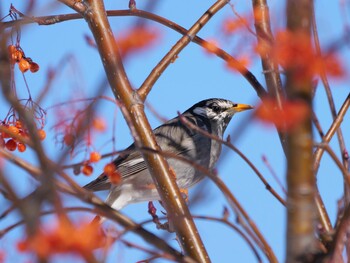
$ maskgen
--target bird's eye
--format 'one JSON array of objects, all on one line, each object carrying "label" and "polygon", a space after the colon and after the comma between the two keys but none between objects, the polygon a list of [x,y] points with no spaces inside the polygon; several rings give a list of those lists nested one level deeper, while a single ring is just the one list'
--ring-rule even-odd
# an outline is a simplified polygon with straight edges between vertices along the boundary
[{"label": "bird's eye", "polygon": [[217,105],[212,105],[211,107],[214,112],[219,113],[221,110],[221,108]]},{"label": "bird's eye", "polygon": [[233,104],[233,107],[237,107],[239,105],[237,104]]}]

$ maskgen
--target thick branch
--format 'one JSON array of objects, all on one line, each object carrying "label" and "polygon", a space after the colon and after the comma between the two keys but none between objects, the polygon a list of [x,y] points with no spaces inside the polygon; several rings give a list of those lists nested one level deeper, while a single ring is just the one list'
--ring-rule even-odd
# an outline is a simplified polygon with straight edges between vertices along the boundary
[{"label": "thick branch", "polygon": [[[315,239],[314,235],[315,231],[316,207],[315,203],[316,187],[316,182],[313,170],[313,156],[312,151],[313,147],[312,124],[312,83],[311,76],[302,81],[298,77],[297,72],[295,68],[290,67],[286,69],[286,88],[287,98],[291,100],[301,100],[309,105],[309,114],[296,128],[287,134],[287,182],[288,186],[287,203],[287,251],[286,262],[301,262],[309,261],[315,252]],[[294,32],[303,35],[311,41],[310,34],[311,24],[312,4],[312,0],[289,0],[287,4],[287,28],[290,32]]]},{"label": "thick branch", "polygon": [[[134,92],[126,75],[114,36],[110,27],[104,7],[103,2],[99,0],[91,0],[86,2],[89,5],[86,11],[81,13],[88,23],[93,34],[104,66],[108,80],[117,99],[122,102],[130,115],[130,118],[137,136],[134,136],[135,142],[138,147],[142,146],[157,150],[161,150],[156,142],[155,137],[145,115],[143,103],[136,92]],[[185,202],[177,185],[175,179],[171,174],[170,169],[165,159],[160,155],[156,154],[142,153],[146,162],[161,198],[173,223],[181,244],[187,255],[199,262],[209,262],[209,259]]]},{"label": "thick branch", "polygon": [[[262,64],[266,83],[269,94],[271,97],[275,98],[280,108],[282,107],[282,99],[283,97],[282,84],[279,73],[278,66],[270,56],[267,51],[266,53],[261,55]],[[273,36],[271,30],[269,11],[268,6],[266,0],[253,0],[254,16],[257,39],[259,44],[265,43],[272,44],[273,40]]]},{"label": "thick branch", "polygon": [[[270,56],[269,52],[265,52],[260,54],[267,88],[269,96],[275,99],[280,110],[282,107],[282,102],[284,95],[282,88],[282,84],[279,72],[278,65]],[[257,38],[258,44],[262,46],[266,45],[270,46],[273,45],[273,35],[271,30],[269,10],[266,0],[252,0],[254,12],[254,19]],[[286,134],[280,130],[278,130],[279,137],[284,151],[286,151]]]}]

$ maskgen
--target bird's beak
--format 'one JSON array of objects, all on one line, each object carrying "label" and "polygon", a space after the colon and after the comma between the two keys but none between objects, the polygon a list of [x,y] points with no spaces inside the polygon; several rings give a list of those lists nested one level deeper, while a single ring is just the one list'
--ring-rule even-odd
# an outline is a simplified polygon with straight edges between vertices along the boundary
[{"label": "bird's beak", "polygon": [[247,110],[253,109],[253,107],[249,105],[245,104],[238,104],[234,106],[235,107],[230,108],[236,112],[239,112]]}]

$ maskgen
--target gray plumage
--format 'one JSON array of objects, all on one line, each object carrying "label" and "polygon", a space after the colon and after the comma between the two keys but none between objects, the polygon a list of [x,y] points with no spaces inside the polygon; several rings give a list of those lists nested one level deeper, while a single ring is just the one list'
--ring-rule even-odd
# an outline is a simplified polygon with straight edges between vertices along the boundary
[{"label": "gray plumage", "polygon": [[[131,203],[146,201],[158,200],[159,196],[145,162],[140,152],[135,149],[135,145],[133,144],[127,148],[126,155],[121,155],[113,161],[116,168],[122,177],[121,184],[115,185],[110,183],[107,175],[102,174],[96,179],[83,187],[91,191],[110,190],[106,203],[118,210]],[[189,128],[181,122],[179,117],[176,117],[163,124],[155,129],[154,133],[158,144],[164,152],[170,152],[193,161],[210,170],[214,167],[221,153],[221,144]],[[221,138],[225,130],[233,115],[237,112],[252,109],[251,105],[237,104],[225,99],[206,99],[194,105],[182,114],[186,119],[200,128]],[[204,178],[204,175],[189,164],[173,158],[167,158],[170,167],[175,171],[177,183],[180,188],[186,189],[192,186]]]}]

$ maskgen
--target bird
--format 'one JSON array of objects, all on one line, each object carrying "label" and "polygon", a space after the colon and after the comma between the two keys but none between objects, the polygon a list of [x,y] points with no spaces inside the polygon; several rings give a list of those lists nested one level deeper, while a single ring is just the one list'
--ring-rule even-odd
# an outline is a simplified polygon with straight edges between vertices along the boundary
[{"label": "bird", "polygon": [[[143,202],[159,200],[160,198],[151,175],[143,158],[141,153],[133,143],[125,150],[126,154],[121,154],[112,162],[115,168],[121,177],[121,182],[117,184],[111,183],[107,174],[103,173],[94,180],[84,186],[86,190],[95,191],[110,190],[105,202],[110,206],[116,210],[120,210],[129,204]],[[178,116],[161,125],[153,130],[156,140],[162,151],[177,155],[188,160],[204,167],[209,170],[213,170],[221,152],[221,143],[206,136],[195,129],[189,127]],[[199,101],[180,115],[183,118],[205,131],[222,139],[225,131],[231,119],[235,113],[244,111],[254,108],[246,104],[238,104],[226,99],[214,98]],[[174,172],[176,177],[176,181],[180,189],[188,189],[203,179],[206,175],[195,169],[191,163],[182,161],[178,159],[167,157],[168,164]]]}]

